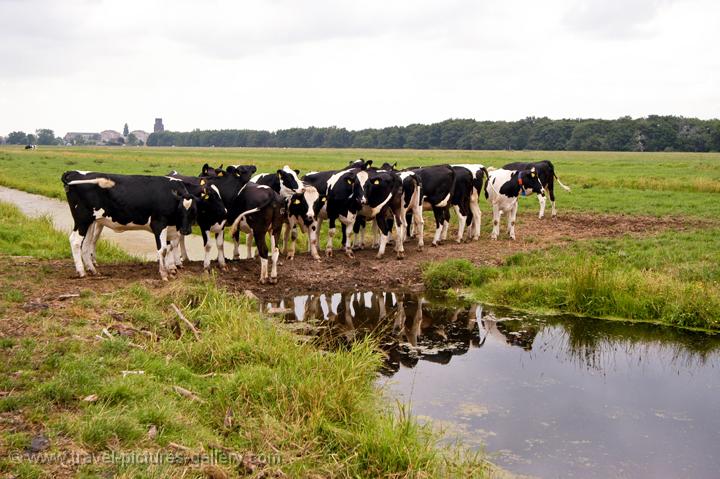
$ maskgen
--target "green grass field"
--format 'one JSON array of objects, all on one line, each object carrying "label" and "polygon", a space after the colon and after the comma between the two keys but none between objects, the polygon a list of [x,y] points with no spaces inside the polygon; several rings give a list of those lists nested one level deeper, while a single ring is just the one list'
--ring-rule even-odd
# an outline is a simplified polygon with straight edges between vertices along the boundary
[{"label": "green grass field", "polygon": [[[269,477],[482,477],[490,466],[480,456],[455,446],[438,448],[439,435],[384,399],[374,383],[383,357],[371,339],[356,344],[347,350],[324,351],[276,325],[273,320],[259,313],[257,302],[220,289],[212,277],[185,277],[169,285],[138,282],[118,286],[85,284],[78,297],[64,302],[53,301],[59,292],[75,289],[48,261],[31,262],[30,257],[42,260],[66,259],[69,255],[66,236],[52,229],[49,219],[26,219],[16,208],[0,202],[0,414],[9,420],[0,429],[0,475],[11,477],[56,477],[60,465],[21,459],[39,431],[51,442],[44,454],[170,454],[190,460],[194,456],[214,454],[219,464],[168,462],[108,461],[79,465],[73,472],[78,477],[164,478],[169,477],[236,477],[250,472],[235,455],[267,462],[253,472]],[[201,331],[198,339],[177,320],[170,303],[178,304]],[[126,261],[130,258],[105,244],[97,251],[102,261]],[[106,327],[120,323],[143,334],[98,336]],[[42,301],[42,306],[30,310],[24,306]]]},{"label": "green grass field", "polygon": [[[381,165],[384,161],[397,162],[399,167],[445,163],[478,163],[498,167],[510,161],[552,160],[563,182],[573,188],[573,193],[557,192],[559,210],[658,215],[718,216],[720,209],[716,194],[720,192],[720,153],[663,153],[480,151],[430,150],[287,149],[219,148],[121,148],[45,147],[32,151],[26,151],[18,147],[0,146],[0,185],[11,187],[56,198],[65,199],[59,178],[62,172],[73,169],[132,174],[165,174],[174,168],[185,174],[198,174],[202,165],[207,162],[214,166],[233,164],[255,164],[260,172],[274,170],[287,164],[304,172],[342,167],[352,160],[362,157]],[[521,210],[538,210],[534,199],[527,208]],[[490,211],[486,204],[480,204],[483,211]]]}]

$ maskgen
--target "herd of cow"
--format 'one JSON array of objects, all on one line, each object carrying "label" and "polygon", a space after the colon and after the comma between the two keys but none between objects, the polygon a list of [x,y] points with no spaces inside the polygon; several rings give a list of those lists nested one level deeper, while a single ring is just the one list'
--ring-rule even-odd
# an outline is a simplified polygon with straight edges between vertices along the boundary
[{"label": "herd of cow", "polygon": [[340,170],[309,172],[300,179],[298,171],[286,166],[272,173],[256,173],[256,166],[242,165],[214,168],[205,163],[199,176],[183,176],[174,171],[164,176],[123,175],[82,171],[67,171],[61,177],[75,225],[69,239],[78,275],[96,274],[95,244],[105,226],[117,231],[146,230],[155,234],[160,274],[164,281],[188,260],[183,239],[197,223],[205,248],[204,269],[210,269],[210,233],[214,234],[218,252],[218,266],[225,270],[224,231],[228,227],[234,241],[233,259],[239,258],[240,231],[247,233],[247,251],[250,258],[253,239],[260,259],[260,283],[276,283],[280,236],[284,227],[284,245],[288,258],[293,259],[298,229],[308,235],[308,249],[313,258],[320,259],[318,251],[319,235],[324,219],[329,223],[325,254],[332,257],[337,223],[341,226],[343,251],[353,258],[353,250],[363,248],[366,222],[373,222],[374,246],[378,248],[377,257],[382,258],[393,231],[397,259],[403,258],[405,238],[416,237],[419,251],[424,245],[423,210],[433,210],[435,229],[432,245],[436,246],[447,237],[451,208],[456,211],[458,218],[457,242],[479,239],[481,219],[479,199],[482,193],[493,207],[492,240],[499,236],[501,213],[507,214],[509,237],[515,239],[515,224],[519,197],[536,193],[540,201],[540,218],[544,216],[546,191],[552,203],[552,216],[556,216],[554,180],[567,190],[557,177],[551,162],[512,163],[496,169],[474,164],[415,167],[398,170],[387,162],[378,168],[361,158]]}]

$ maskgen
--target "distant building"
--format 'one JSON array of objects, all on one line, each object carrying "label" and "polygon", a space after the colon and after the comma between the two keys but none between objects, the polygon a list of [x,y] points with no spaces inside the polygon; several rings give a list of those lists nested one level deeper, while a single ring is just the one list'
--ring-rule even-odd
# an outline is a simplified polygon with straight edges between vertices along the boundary
[{"label": "distant building", "polygon": [[94,132],[68,132],[63,138],[65,144],[95,144],[101,141],[101,134]]},{"label": "distant building", "polygon": [[100,133],[101,137],[101,141],[104,143],[124,143],[123,135],[119,132],[114,130],[105,130]]},{"label": "distant building", "polygon": [[145,145],[150,134],[148,132],[141,130],[135,130],[129,133],[133,135],[140,141]]},{"label": "distant building", "polygon": [[155,118],[154,131],[156,133],[163,132],[164,130],[164,126],[162,120],[162,118]]}]

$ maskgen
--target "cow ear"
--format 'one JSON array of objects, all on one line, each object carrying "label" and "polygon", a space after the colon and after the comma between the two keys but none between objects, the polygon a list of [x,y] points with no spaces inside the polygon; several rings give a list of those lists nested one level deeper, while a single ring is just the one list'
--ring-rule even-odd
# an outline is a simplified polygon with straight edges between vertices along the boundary
[{"label": "cow ear", "polygon": [[296,175],[299,175],[300,174],[300,170],[298,169],[292,171],[295,171]]},{"label": "cow ear", "polygon": [[223,164],[219,164],[221,165],[217,168],[221,170],[223,169]]},{"label": "cow ear", "polygon": [[366,163],[366,167],[370,167],[372,165],[373,161],[374,160],[367,160]]},{"label": "cow ear", "polygon": [[207,173],[209,171],[210,167],[208,163],[205,163],[202,168],[202,170],[201,170],[203,175]]},{"label": "cow ear", "polygon": [[397,166],[397,162],[394,162],[392,165],[392,170],[395,170]]}]

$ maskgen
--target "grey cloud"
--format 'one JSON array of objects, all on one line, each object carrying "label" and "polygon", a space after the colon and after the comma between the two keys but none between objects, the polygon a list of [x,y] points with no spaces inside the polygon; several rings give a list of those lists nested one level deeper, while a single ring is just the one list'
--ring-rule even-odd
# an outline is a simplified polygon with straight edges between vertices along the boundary
[{"label": "grey cloud", "polygon": [[654,19],[661,10],[678,0],[579,0],[564,14],[563,23],[569,28],[585,34],[592,35],[608,39],[620,39],[653,33],[642,28]]}]

